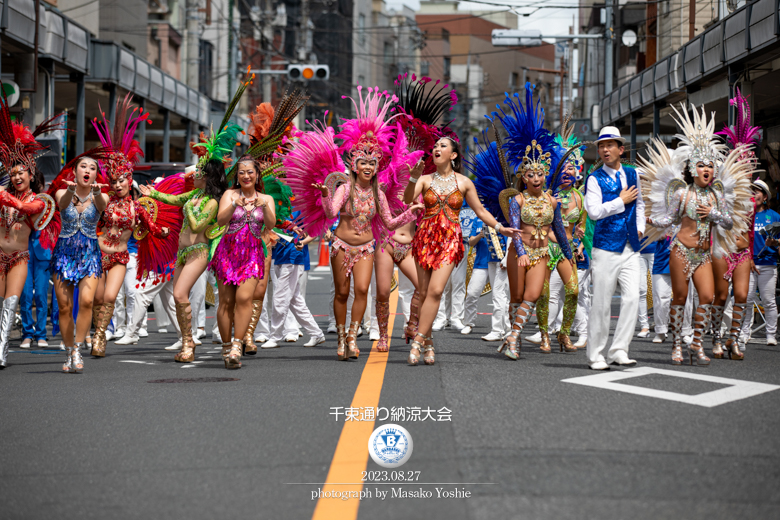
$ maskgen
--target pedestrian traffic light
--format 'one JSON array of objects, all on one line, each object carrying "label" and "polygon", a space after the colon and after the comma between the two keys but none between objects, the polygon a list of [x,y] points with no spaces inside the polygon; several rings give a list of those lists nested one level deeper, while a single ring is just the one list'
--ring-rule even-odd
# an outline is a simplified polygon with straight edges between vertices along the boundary
[{"label": "pedestrian traffic light", "polygon": [[295,81],[310,81],[317,80],[324,81],[329,79],[329,65],[309,64],[295,64],[293,65],[288,65],[287,72],[288,79]]}]

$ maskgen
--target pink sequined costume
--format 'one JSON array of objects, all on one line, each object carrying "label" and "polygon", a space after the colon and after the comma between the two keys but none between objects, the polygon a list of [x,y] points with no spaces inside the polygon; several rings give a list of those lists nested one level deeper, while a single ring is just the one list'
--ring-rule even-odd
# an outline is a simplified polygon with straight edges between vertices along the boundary
[{"label": "pink sequined costume", "polygon": [[234,209],[232,217],[211,261],[210,266],[216,276],[222,283],[227,284],[239,285],[246,280],[253,278],[262,279],[264,275],[264,260],[266,252],[262,237],[264,217],[262,208],[254,208],[250,211],[246,211],[243,207],[239,206]]}]

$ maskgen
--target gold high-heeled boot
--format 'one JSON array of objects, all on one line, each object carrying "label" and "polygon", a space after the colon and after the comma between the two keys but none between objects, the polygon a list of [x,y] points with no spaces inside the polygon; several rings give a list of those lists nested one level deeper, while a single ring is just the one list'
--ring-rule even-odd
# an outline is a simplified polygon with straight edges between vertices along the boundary
[{"label": "gold high-heeled boot", "polygon": [[254,341],[254,333],[262,311],[263,304],[263,300],[252,300],[252,315],[243,341],[245,346],[244,349],[245,354],[254,355],[257,353],[257,347]]},{"label": "gold high-heeled boot", "polygon": [[114,312],[115,303],[103,303],[100,307],[95,324],[95,337],[92,344],[91,355],[95,357],[105,357],[106,347],[107,346],[106,331]]},{"label": "gold high-heeled boot", "polygon": [[341,361],[348,360],[348,356],[346,350],[346,335],[345,328],[343,324],[338,324],[337,327],[338,338],[337,353],[338,360]]},{"label": "gold high-heeled boot", "polygon": [[180,352],[176,354],[174,358],[176,362],[188,363],[194,361],[195,345],[192,338],[191,319],[191,312],[187,309],[191,307],[189,301],[175,304],[176,310],[176,316],[180,327],[182,338],[182,346]]},{"label": "gold high-heeled boot", "polygon": [[357,331],[360,325],[360,321],[354,321],[350,323],[349,330],[347,336],[347,341],[348,357],[356,360],[359,356],[359,350],[356,345]]}]

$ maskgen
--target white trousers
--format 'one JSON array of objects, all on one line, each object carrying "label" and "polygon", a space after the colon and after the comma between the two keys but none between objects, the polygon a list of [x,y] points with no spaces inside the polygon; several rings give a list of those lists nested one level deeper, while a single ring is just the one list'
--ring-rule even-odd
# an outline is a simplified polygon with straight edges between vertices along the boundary
[{"label": "white trousers", "polygon": [[465,282],[466,280],[468,259],[466,254],[462,260],[453,270],[443,292],[438,312],[434,322],[435,327],[446,325],[449,315],[449,321],[456,320],[463,322],[464,316],[464,305],[467,288]]},{"label": "white trousers", "polygon": [[301,293],[299,283],[304,271],[304,265],[281,264],[283,265],[273,265],[274,279],[273,309],[271,314],[270,339],[274,341],[281,342],[283,338],[286,318],[289,310],[306,333],[313,337],[321,336],[322,332],[311,314]]},{"label": "white trousers", "polygon": [[[266,338],[271,338],[271,318],[274,308],[274,285],[276,281],[276,274],[274,269],[275,263],[271,262],[270,272],[265,276],[269,276],[269,281],[264,299],[262,312],[255,330],[255,340],[263,336]],[[287,314],[285,318],[283,334],[284,337],[295,334],[296,338],[299,331],[299,325],[294,315],[288,310]]]},{"label": "white trousers", "polygon": [[[114,314],[112,319],[113,327],[113,332],[123,332],[125,331],[128,318],[132,317],[138,282],[136,279],[137,271],[137,254],[130,254],[125,277],[123,283],[120,288],[115,304]],[[145,315],[139,329],[147,331],[147,316]]]},{"label": "white trousers", "polygon": [[653,303],[654,329],[656,334],[668,334],[669,316],[672,295],[671,274],[652,274]]},{"label": "white trousers", "polygon": [[[156,324],[158,332],[161,329],[170,330],[172,326],[171,322],[165,312],[155,312]],[[152,303],[156,311],[158,309],[163,309],[164,305],[162,301],[159,292],[154,298]]]},{"label": "white trousers", "polygon": [[639,300],[638,316],[639,324],[641,329],[649,328],[647,300],[647,294],[648,290],[647,277],[648,272],[652,273],[652,271],[654,260],[654,253],[642,253],[640,256],[640,277]]},{"label": "white trousers", "polygon": [[509,304],[508,293],[509,289],[507,273],[506,269],[501,269],[498,262],[488,262],[488,269],[473,269],[468,288],[464,306],[463,325],[476,326],[477,308],[478,302],[485,284],[489,280],[492,289],[491,293],[493,310],[491,322],[491,332],[503,336],[509,329],[508,308]]},{"label": "white trousers", "polygon": [[[155,307],[155,312],[156,316],[166,315],[175,328],[176,332],[180,335],[179,325],[176,318],[174,298],[173,297],[173,284],[172,280],[163,280],[162,276],[152,274],[142,281],[140,286],[136,291],[135,300],[132,315],[126,327],[126,335],[137,337],[140,326],[146,315],[146,310],[158,294],[161,296],[161,303],[160,307]],[[161,280],[156,285],[152,282],[156,280]]]},{"label": "white trousers", "polygon": [[747,311],[749,316],[744,321],[740,336],[745,342],[750,336],[754,315],[753,306],[758,300],[756,292],[758,291],[764,310],[764,315],[766,322],[766,334],[767,338],[776,336],[778,313],[776,298],[777,272],[777,267],[772,265],[756,265],[757,273],[751,272],[750,282],[747,301],[748,306]]},{"label": "white trousers", "polygon": [[[592,267],[591,274],[593,286],[592,312],[588,322],[588,333],[587,356],[589,364],[600,362],[610,362],[620,357],[627,356],[637,320],[640,275],[639,254],[632,249],[628,243],[620,253],[611,252],[593,247],[592,252]],[[620,313],[611,345],[607,353],[606,360],[603,353],[609,340],[612,297],[619,284],[621,293]]]}]

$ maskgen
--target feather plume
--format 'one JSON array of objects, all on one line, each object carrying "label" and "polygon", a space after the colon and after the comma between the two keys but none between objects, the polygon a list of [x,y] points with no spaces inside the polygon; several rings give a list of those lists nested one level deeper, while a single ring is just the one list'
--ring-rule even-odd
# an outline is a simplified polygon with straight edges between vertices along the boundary
[{"label": "feather plume", "polygon": [[[648,159],[640,156],[638,171],[640,178],[642,194],[645,202],[645,216],[657,221],[669,213],[670,187],[674,190],[687,188],[683,175],[684,162],[676,161],[663,142],[655,137],[648,145],[647,150]],[[653,242],[676,234],[677,229],[664,229],[648,226],[645,236],[647,242]]]},{"label": "feather plume", "polygon": [[[499,143],[495,141],[491,142],[489,136],[489,129],[482,132],[482,144],[478,138],[474,138],[474,146],[476,152],[470,151],[464,162],[467,168],[475,177],[474,184],[481,202],[486,209],[500,222],[504,225],[509,225],[504,217],[500,202],[500,193],[511,186],[507,181],[506,171],[502,164],[501,153]],[[497,130],[493,127],[494,132],[497,137]]]}]

